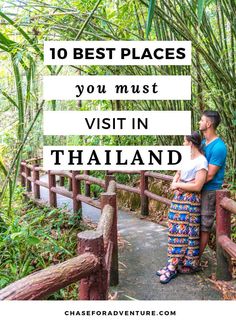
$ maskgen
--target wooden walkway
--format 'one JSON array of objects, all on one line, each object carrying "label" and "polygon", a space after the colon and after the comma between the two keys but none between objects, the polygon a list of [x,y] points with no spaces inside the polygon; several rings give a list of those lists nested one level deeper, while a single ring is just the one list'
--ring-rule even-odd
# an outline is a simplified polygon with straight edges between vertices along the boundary
[{"label": "wooden walkway", "polygon": [[[205,259],[209,260],[209,265],[203,272],[193,275],[180,275],[175,279],[166,285],[161,285],[158,278],[155,274],[156,269],[165,265],[166,261],[167,237],[167,228],[143,219],[140,219],[132,213],[119,211],[118,216],[118,230],[122,245],[119,251],[119,265],[120,281],[119,285],[110,289],[112,295],[113,293],[118,300],[128,300],[132,299],[141,300],[222,300],[221,295],[213,286],[208,278],[212,272],[215,272],[214,259],[213,254],[209,251],[205,253]],[[100,210],[83,203],[82,206],[83,218],[88,219],[97,224],[100,217]],[[57,207],[65,207],[72,211],[72,200],[61,195],[57,195]],[[46,202],[48,201],[48,189],[41,186],[40,189],[41,199]],[[47,180],[46,174],[43,179]]]}]

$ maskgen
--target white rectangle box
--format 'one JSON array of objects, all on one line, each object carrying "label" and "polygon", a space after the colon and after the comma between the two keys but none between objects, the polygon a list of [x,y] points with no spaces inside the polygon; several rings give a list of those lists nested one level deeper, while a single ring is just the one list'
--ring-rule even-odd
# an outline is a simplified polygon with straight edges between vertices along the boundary
[{"label": "white rectangle box", "polygon": [[[191,314],[191,321],[197,321],[207,319],[219,319],[230,320],[235,312],[235,300],[190,300],[180,300],[177,294],[175,300],[137,300],[136,298],[131,300],[109,300],[105,301],[99,300],[90,301],[82,300],[79,303],[75,300],[62,300],[58,301],[48,300],[5,300],[0,302],[2,320],[13,320],[36,321],[49,320],[66,321],[70,320],[91,321],[154,321],[158,320],[171,321],[188,321]],[[133,287],[137,284],[133,282]],[[134,249],[136,252],[140,249]]]},{"label": "white rectangle box", "polygon": [[[47,65],[191,65],[191,41],[44,41],[44,63]],[[76,57],[76,50],[81,52]]]},{"label": "white rectangle box", "polygon": [[[190,146],[43,146],[43,166],[45,170],[128,170],[179,170],[185,166],[190,160]],[[158,159],[157,161],[154,157],[152,153],[154,153]],[[70,161],[70,153],[74,158]],[[160,165],[158,162],[159,159]]]},{"label": "white rectangle box", "polygon": [[43,114],[43,125],[44,135],[191,135],[191,111],[45,111]]},{"label": "white rectangle box", "polygon": [[133,76],[122,75],[118,76],[44,76],[43,81],[43,99],[48,100],[191,100],[191,76]]}]

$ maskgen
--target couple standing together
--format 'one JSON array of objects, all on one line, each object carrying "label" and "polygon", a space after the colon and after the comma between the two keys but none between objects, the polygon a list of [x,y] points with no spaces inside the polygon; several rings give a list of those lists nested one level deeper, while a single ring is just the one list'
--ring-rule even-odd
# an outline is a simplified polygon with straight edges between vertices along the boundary
[{"label": "couple standing together", "polygon": [[191,147],[191,160],[187,167],[182,170],[177,172],[170,187],[174,192],[174,197],[169,210],[168,219],[168,225],[169,229],[168,238],[168,261],[166,266],[155,273],[160,277],[160,282],[165,284],[177,276],[178,272],[183,274],[187,274],[199,271],[199,260],[208,242],[215,216],[216,190],[221,189],[224,178],[225,167],[227,151],[226,146],[222,139],[217,136],[216,130],[220,122],[220,115],[215,111],[204,111],[199,124],[200,131],[205,135],[203,140],[198,132],[194,132],[189,136],[185,136],[183,145]]}]

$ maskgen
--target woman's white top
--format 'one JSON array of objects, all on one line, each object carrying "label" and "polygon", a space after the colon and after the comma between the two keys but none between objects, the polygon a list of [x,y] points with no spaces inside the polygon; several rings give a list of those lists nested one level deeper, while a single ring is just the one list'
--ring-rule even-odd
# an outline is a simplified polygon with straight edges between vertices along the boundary
[{"label": "woman's white top", "polygon": [[187,166],[186,166],[183,171],[182,169],[180,175],[180,179],[186,182],[188,182],[194,180],[198,171],[202,169],[204,169],[208,171],[208,164],[207,160],[204,155],[200,155],[200,156],[194,159],[191,159]]}]

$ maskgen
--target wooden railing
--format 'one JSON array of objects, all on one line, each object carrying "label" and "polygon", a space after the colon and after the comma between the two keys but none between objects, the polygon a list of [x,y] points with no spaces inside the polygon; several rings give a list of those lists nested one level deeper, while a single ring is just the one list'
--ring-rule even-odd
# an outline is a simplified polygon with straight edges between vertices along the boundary
[{"label": "wooden railing", "polygon": [[[97,208],[101,208],[101,203],[98,201],[91,198],[90,185],[93,184],[97,184],[103,188],[107,188],[107,177],[103,180],[89,175],[89,171],[84,171],[83,174],[77,171],[58,171],[54,170],[48,171],[44,171],[42,167],[37,163],[39,159],[32,159],[29,161],[25,161],[21,162],[21,168],[20,173],[22,186],[25,186],[27,191],[33,194],[34,199],[40,199],[40,186],[48,188],[49,192],[49,202],[50,206],[57,207],[57,194],[73,199],[73,208],[74,214],[81,210],[81,201]],[[140,195],[141,207],[141,215],[149,215],[149,199],[153,199],[167,205],[170,205],[171,200],[151,192],[148,187],[148,178],[151,177],[155,179],[170,182],[172,181],[173,177],[168,175],[164,175],[159,173],[147,171],[106,171],[106,175],[118,173],[129,174],[136,174],[140,175],[140,187],[132,187],[124,184],[116,183],[117,190],[122,190]],[[48,174],[48,180],[47,182],[40,180],[40,173]],[[82,195],[81,190],[81,182],[85,181],[85,195]],[[68,190],[64,188],[65,182],[65,178],[69,179],[69,186]],[[59,185],[57,187],[56,176],[60,177]],[[30,163],[34,162],[34,164]]]},{"label": "wooden railing", "polygon": [[118,260],[117,237],[117,211],[115,185],[114,179],[110,175],[107,192],[101,194],[101,202],[102,214],[96,230],[91,232],[91,230],[82,232],[77,235],[78,239],[78,256],[59,264],[55,265],[34,273],[11,284],[0,291],[0,300],[31,300],[42,299],[62,288],[75,282],[80,281],[79,292],[79,300],[107,300],[108,296],[108,290],[109,284],[114,285],[118,285]]},{"label": "wooden railing", "polygon": [[236,214],[236,202],[229,198],[231,194],[226,190],[220,190],[216,192],[216,231],[217,253],[217,265],[216,278],[219,280],[223,280],[228,281],[232,279],[232,269],[231,258],[236,259],[236,244],[230,239],[231,229],[231,213]]}]

